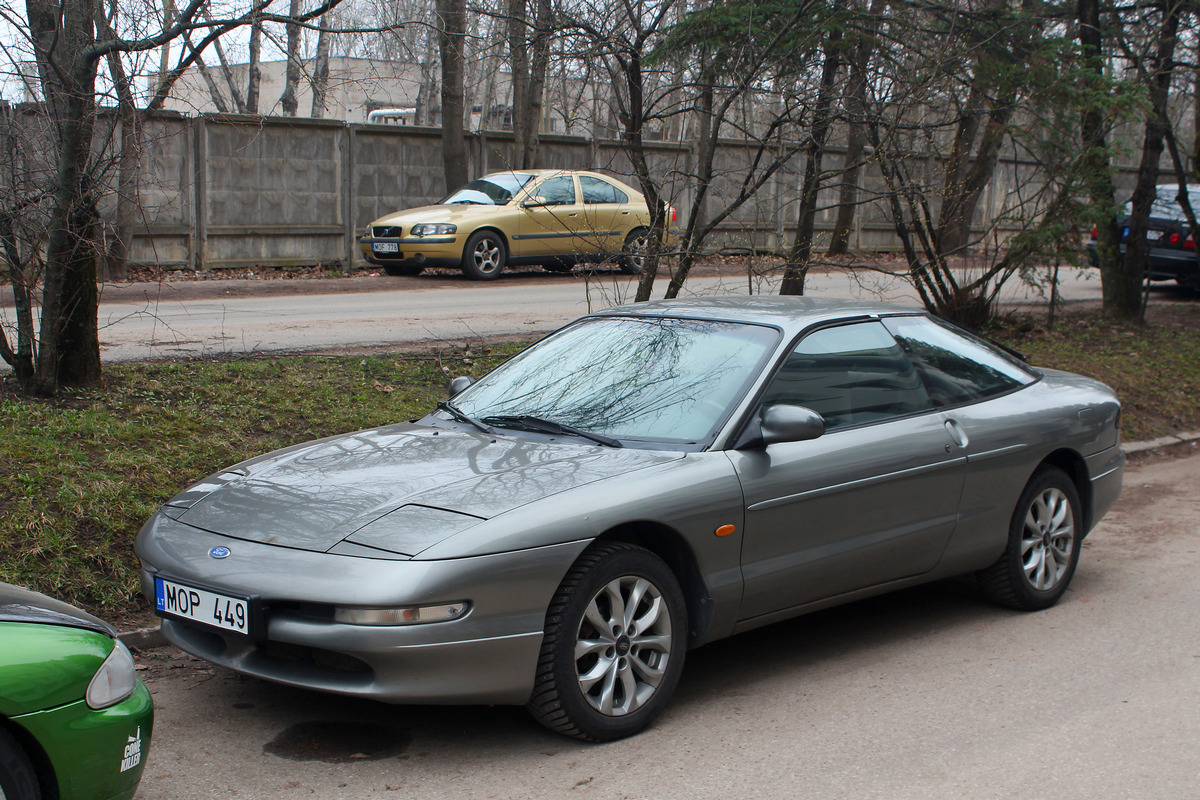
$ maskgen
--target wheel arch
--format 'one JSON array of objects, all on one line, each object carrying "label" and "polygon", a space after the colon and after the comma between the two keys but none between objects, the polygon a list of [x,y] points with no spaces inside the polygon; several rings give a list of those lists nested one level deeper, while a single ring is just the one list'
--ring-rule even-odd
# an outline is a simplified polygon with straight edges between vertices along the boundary
[{"label": "wheel arch", "polygon": [[33,767],[37,777],[43,800],[58,800],[60,796],[58,780],[51,760],[39,742],[25,729],[7,717],[0,715],[0,728],[13,737]]},{"label": "wheel arch", "polygon": [[609,529],[596,538],[595,543],[620,542],[644,548],[662,559],[676,576],[685,599],[688,617],[688,643],[689,649],[704,640],[712,621],[712,608],[713,604],[693,550],[679,532],[664,524],[650,521],[635,521],[622,524]]},{"label": "wheel arch", "polygon": [[491,224],[485,224],[471,231],[466,237],[465,242],[470,240],[470,238],[481,232],[489,232],[498,236],[504,244],[510,256],[512,252],[511,241],[501,229]]},{"label": "wheel arch", "polygon": [[1090,478],[1085,460],[1080,454],[1073,450],[1062,448],[1048,455],[1038,466],[1038,470],[1046,466],[1052,466],[1058,468],[1070,477],[1079,497],[1083,514],[1083,529],[1085,533],[1090,531],[1093,521],[1093,503]]}]

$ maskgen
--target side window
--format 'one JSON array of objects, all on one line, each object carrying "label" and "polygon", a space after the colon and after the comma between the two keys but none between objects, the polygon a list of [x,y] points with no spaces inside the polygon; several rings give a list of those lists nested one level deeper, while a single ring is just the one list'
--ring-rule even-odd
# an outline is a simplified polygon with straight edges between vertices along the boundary
[{"label": "side window", "polygon": [[1001,394],[1034,381],[1036,377],[1015,360],[983,342],[926,316],[888,318],[885,323],[915,363],[935,404],[945,406],[974,401]]},{"label": "side window", "polygon": [[580,176],[579,180],[584,204],[608,204],[629,202],[626,194],[607,182],[591,176]]},{"label": "side window", "polygon": [[804,406],[822,415],[828,430],[877,421],[932,409],[933,404],[911,362],[896,341],[878,321],[871,321],[818,330],[804,337],[789,356],[767,390],[763,400],[763,405],[784,404]]},{"label": "side window", "polygon": [[559,176],[547,180],[543,182],[532,191],[534,195],[542,198],[550,205],[567,205],[576,203],[574,180],[571,176]]}]

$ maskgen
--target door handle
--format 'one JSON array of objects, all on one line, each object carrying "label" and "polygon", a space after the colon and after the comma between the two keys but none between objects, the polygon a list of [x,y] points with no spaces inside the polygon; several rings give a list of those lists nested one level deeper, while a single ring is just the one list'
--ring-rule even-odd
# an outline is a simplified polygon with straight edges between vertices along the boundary
[{"label": "door handle", "polygon": [[961,448],[966,448],[969,443],[969,438],[965,431],[958,422],[952,419],[947,419],[944,424],[947,432],[956,444]]}]

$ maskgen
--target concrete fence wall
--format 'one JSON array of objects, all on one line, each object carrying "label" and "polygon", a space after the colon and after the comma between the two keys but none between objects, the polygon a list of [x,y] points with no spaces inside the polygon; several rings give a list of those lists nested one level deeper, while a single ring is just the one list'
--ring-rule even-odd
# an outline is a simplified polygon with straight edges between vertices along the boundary
[{"label": "concrete fence wall", "polygon": [[[432,202],[447,193],[442,171],[440,130],[319,120],[208,115],[191,118],[163,114],[145,128],[139,191],[140,215],[132,251],[134,264],[193,269],[266,266],[338,265],[344,267],[362,262],[355,242],[368,222],[391,211]],[[776,249],[793,233],[803,162],[798,156],[762,187],[752,199],[722,224],[708,246]],[[633,182],[629,161],[618,142],[549,135],[542,138],[540,166],[599,170]],[[692,204],[690,176],[695,152],[684,144],[650,143],[650,161],[682,223]],[[852,249],[885,250],[898,248],[885,203],[871,198],[883,186],[879,175],[868,170],[863,179],[862,204],[851,240]],[[736,194],[754,155],[752,147],[725,142],[716,154],[716,172],[706,213],[712,214]],[[981,219],[997,219],[1029,178],[1032,167],[1010,158],[1002,161],[982,202]],[[468,172],[473,176],[510,167],[512,147],[511,133],[471,134]],[[817,224],[819,245],[835,221],[837,187],[822,190]],[[842,156],[835,148],[829,156],[828,168],[837,168]]]}]

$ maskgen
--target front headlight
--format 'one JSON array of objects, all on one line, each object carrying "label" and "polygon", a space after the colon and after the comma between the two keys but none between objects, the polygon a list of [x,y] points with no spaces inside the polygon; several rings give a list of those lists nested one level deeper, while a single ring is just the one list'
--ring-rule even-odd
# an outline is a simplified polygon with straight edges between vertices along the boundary
[{"label": "front headlight", "polygon": [[135,663],[127,647],[120,640],[115,640],[114,648],[93,677],[86,692],[86,701],[89,707],[98,710],[117,704],[132,695],[136,686]]},{"label": "front headlight", "polygon": [[455,224],[443,223],[423,223],[412,226],[410,231],[411,235],[415,236],[438,235],[448,235],[457,233],[457,227]]},{"label": "front headlight", "polygon": [[467,601],[436,605],[381,608],[351,607],[339,607],[335,609],[335,620],[341,623],[372,626],[386,626],[409,625],[456,620],[465,616],[470,607]]}]

